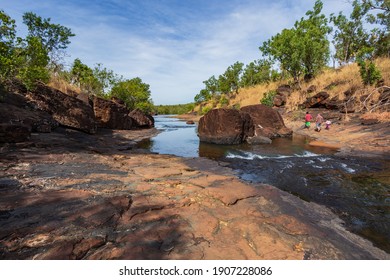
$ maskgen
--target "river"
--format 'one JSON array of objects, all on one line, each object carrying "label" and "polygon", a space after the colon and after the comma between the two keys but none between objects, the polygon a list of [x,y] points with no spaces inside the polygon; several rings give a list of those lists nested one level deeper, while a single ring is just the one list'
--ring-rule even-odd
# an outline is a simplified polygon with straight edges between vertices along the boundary
[{"label": "river", "polygon": [[256,145],[217,145],[201,143],[197,135],[196,125],[189,125],[185,122],[171,116],[155,116],[155,126],[162,132],[154,137],[140,142],[139,146],[154,153],[175,155],[182,157],[205,157],[218,161],[222,161],[237,172],[242,180],[253,183],[263,183],[272,185],[297,196],[304,200],[324,205],[329,208],[343,220],[347,229],[369,240],[378,247],[390,253],[390,159],[366,158],[361,158],[357,156],[339,156],[335,150],[309,146],[307,137],[295,135],[290,139],[275,139],[272,144]]}]

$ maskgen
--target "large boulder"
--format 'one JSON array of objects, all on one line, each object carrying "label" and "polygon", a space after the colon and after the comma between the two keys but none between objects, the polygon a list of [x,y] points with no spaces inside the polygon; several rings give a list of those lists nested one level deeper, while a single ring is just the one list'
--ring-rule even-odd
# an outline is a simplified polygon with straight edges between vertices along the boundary
[{"label": "large boulder", "polygon": [[61,125],[72,128],[92,134],[96,133],[97,129],[93,108],[75,97],[70,96],[58,90],[54,89],[42,84],[38,84],[35,90],[27,92],[26,96],[36,107],[50,114]]},{"label": "large boulder", "polygon": [[112,129],[116,129],[123,130],[132,129],[133,125],[133,120],[129,115],[129,110],[123,105],[116,102],[110,100],[106,100],[98,97],[93,98],[93,106],[95,117],[99,127]]},{"label": "large boulder", "polygon": [[248,136],[253,136],[254,132],[253,122],[251,118],[247,113],[233,109],[213,109],[206,114],[199,120],[198,129],[198,134],[200,141],[209,143],[220,144],[239,144],[244,142]]},{"label": "large boulder", "polygon": [[278,137],[288,137],[292,135],[292,130],[287,128],[285,125],[282,117],[278,111],[271,108],[262,104],[255,105],[251,105],[240,108],[242,112],[249,114],[253,122],[255,129],[255,135],[265,137],[272,139]]},{"label": "large boulder", "polygon": [[154,127],[154,118],[150,115],[148,115],[144,113],[139,109],[134,109],[127,115],[133,119],[133,128],[150,128]]}]

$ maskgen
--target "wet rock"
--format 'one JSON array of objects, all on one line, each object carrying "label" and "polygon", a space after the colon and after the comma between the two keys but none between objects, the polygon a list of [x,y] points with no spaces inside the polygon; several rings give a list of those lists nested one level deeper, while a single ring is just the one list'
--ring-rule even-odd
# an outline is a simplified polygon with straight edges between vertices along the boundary
[{"label": "wet rock", "polygon": [[82,101],[74,97],[68,95],[60,91],[51,88],[42,84],[38,84],[35,90],[28,92],[26,96],[37,108],[50,114],[59,124],[86,132],[90,134],[96,133],[97,129],[93,109]]},{"label": "wet rock", "polygon": [[129,115],[128,117],[129,111],[125,106],[115,102],[97,97],[95,97],[93,101],[93,107],[95,116],[99,127],[113,129],[121,129],[119,130],[128,129],[132,129],[133,125],[133,120]]},{"label": "wet rock", "polygon": [[133,127],[136,128],[150,128],[154,127],[154,118],[150,115],[148,115],[144,113],[139,109],[135,109],[127,115],[133,119]]},{"label": "wet rock", "polygon": [[271,108],[261,104],[256,105],[252,105],[241,108],[241,111],[248,114],[251,118],[253,120],[253,124],[255,128],[255,135],[247,135],[250,136],[261,136],[266,137],[272,139],[278,137],[290,137],[292,134],[292,130],[286,127],[284,123],[283,119],[278,111]]},{"label": "wet rock", "polygon": [[253,121],[248,113],[247,113],[233,109],[213,109],[203,116],[199,121],[198,130],[198,134],[200,141],[209,143],[220,144],[239,144],[244,142],[248,136],[253,136]]},{"label": "wet rock", "polygon": [[255,136],[251,137],[248,137],[246,140],[247,143],[250,144],[254,145],[257,144],[271,144],[272,142],[272,140],[270,138],[262,136]]}]

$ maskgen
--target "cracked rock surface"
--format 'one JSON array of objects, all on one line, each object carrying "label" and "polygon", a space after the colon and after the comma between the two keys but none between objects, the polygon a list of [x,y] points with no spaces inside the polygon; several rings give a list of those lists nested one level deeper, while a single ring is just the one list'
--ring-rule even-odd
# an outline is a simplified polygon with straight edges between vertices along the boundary
[{"label": "cracked rock surface", "polygon": [[183,158],[148,153],[135,147],[136,141],[154,134],[156,130],[130,131],[105,131],[93,136],[67,129],[60,129],[50,134],[34,134],[29,142],[0,146],[0,259],[195,259],[386,259],[390,259],[389,255],[362,238],[345,230],[341,220],[328,209],[313,203],[308,203],[290,194],[268,185],[244,183],[237,178],[233,171],[211,160],[200,158]]}]

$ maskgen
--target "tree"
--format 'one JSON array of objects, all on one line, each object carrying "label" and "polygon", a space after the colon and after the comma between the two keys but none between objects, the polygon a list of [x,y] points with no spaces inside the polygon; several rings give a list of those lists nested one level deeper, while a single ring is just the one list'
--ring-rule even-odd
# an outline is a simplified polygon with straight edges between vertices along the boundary
[{"label": "tree", "polygon": [[16,27],[15,20],[11,19],[3,10],[0,10],[0,78],[4,79],[5,78],[10,76],[16,66],[14,59],[15,45],[16,31]]},{"label": "tree", "polygon": [[321,1],[316,1],[313,10],[306,13],[307,19],[303,18],[295,23],[294,27],[290,29],[285,29],[267,41],[259,48],[262,53],[270,58],[279,62],[282,70],[286,71],[293,77],[295,82],[299,82],[299,79],[303,74],[307,77],[314,77],[326,64],[329,58],[329,42],[327,36],[331,29],[327,24],[326,16],[321,13],[323,5]]},{"label": "tree", "polygon": [[375,47],[374,54],[376,56],[385,56],[390,57],[390,0],[362,0],[361,6],[362,4],[370,11],[374,12],[374,14],[368,14],[368,22],[379,25],[379,26],[371,31],[371,36],[370,40],[371,44]]},{"label": "tree", "polygon": [[74,35],[69,28],[56,24],[51,23],[51,18],[43,19],[32,12],[28,12],[23,15],[23,22],[27,25],[28,29],[28,36],[40,38],[42,44],[48,53],[50,57],[51,63],[55,66],[62,57],[59,53],[62,50],[66,49],[70,42],[70,37],[76,36]]},{"label": "tree", "polygon": [[307,19],[302,19],[294,24],[300,39],[301,37],[303,48],[303,55],[302,60],[304,69],[305,77],[312,78],[328,63],[330,53],[329,48],[329,42],[326,36],[331,32],[331,28],[328,25],[328,21],[325,15],[321,13],[323,6],[322,1],[316,1],[313,10],[306,13]]},{"label": "tree", "polygon": [[27,45],[23,48],[22,55],[23,62],[21,64],[17,77],[21,79],[22,83],[30,90],[34,88],[36,82],[40,82],[47,83],[50,78],[49,72],[46,66],[47,66],[49,61],[49,57],[47,51],[39,38],[35,37],[27,37],[26,42]]},{"label": "tree", "polygon": [[148,113],[153,110],[153,103],[151,99],[150,86],[147,84],[142,82],[141,78],[137,77],[129,80],[121,81],[114,86],[111,91],[111,95],[120,99],[124,101],[128,109],[132,110],[137,108],[142,110],[143,112]]},{"label": "tree", "polygon": [[199,94],[197,94],[194,98],[195,103],[199,103],[210,100],[211,99],[211,95],[209,91],[207,89],[204,89],[200,90]]},{"label": "tree", "polygon": [[243,63],[237,61],[237,62],[232,65],[228,67],[224,74],[220,75],[218,81],[219,86],[218,87],[220,92],[226,94],[230,94],[228,93],[235,91],[237,94],[239,88],[240,76],[242,72],[243,68]]},{"label": "tree", "polygon": [[270,61],[266,60],[259,59],[249,63],[244,69],[241,78],[240,82],[240,86],[245,87],[253,86],[255,85],[269,82],[272,78],[272,70],[271,68],[272,64]]},{"label": "tree", "polygon": [[368,7],[360,5],[358,1],[354,0],[352,6],[353,4],[353,10],[350,16],[349,21],[346,16],[341,12],[336,16],[332,13],[329,20],[333,23],[335,27],[335,31],[333,41],[336,50],[335,57],[340,64],[347,64],[347,63],[355,60],[357,54],[362,47],[367,47],[369,35],[363,28],[363,20],[368,11]]},{"label": "tree", "polygon": [[98,79],[95,77],[94,72],[91,68],[81,62],[81,60],[77,58],[74,61],[70,72],[71,76],[71,83],[74,84],[79,87],[84,91],[85,91],[89,94],[95,94],[101,90],[102,86]]},{"label": "tree", "polygon": [[119,82],[122,78],[117,75],[111,70],[109,70],[102,65],[99,62],[93,70],[93,74],[99,83],[99,88],[96,94],[100,96],[105,96],[111,89],[115,84]]}]

